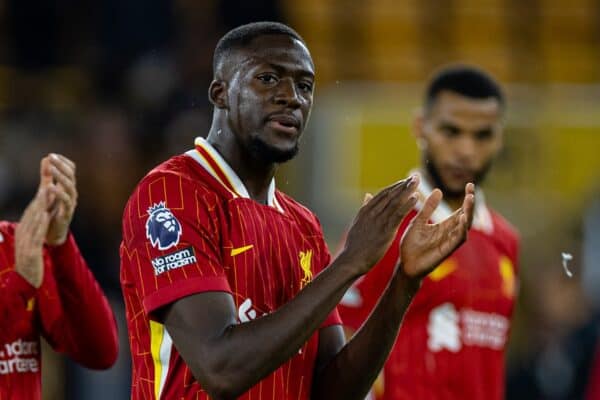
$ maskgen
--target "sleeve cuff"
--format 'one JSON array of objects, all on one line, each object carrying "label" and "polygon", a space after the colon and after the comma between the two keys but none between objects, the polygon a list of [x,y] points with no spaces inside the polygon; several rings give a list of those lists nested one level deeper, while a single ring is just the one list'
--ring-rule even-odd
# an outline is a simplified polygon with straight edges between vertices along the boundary
[{"label": "sleeve cuff", "polygon": [[70,231],[68,235],[63,244],[55,246],[46,245],[45,248],[47,249],[48,253],[53,260],[67,258],[71,259],[73,254],[78,254],[79,251],[75,241],[74,237]]},{"label": "sleeve cuff", "polygon": [[213,276],[211,277],[206,277],[191,279],[175,283],[170,286],[154,292],[147,296],[143,300],[143,304],[146,314],[149,315],[159,308],[187,296],[198,293],[213,291],[217,291],[233,293],[225,276]]},{"label": "sleeve cuff", "polygon": [[32,297],[37,293],[37,289],[32,285],[23,277],[19,273],[14,270],[10,270],[12,271],[7,272],[4,278],[3,283],[7,289],[9,287],[11,292],[21,296],[26,300]]}]

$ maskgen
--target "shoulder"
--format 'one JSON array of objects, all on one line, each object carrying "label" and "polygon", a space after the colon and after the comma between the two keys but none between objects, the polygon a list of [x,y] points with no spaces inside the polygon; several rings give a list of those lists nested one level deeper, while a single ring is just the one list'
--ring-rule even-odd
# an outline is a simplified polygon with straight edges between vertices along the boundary
[{"label": "shoulder", "polygon": [[494,227],[494,232],[496,236],[502,237],[508,240],[516,242],[520,241],[520,236],[517,228],[501,215],[493,209],[489,209],[492,220]]},{"label": "shoulder", "polygon": [[122,217],[123,243],[129,245],[137,241],[150,237],[155,241],[162,235],[171,237],[169,243],[176,242],[183,231],[189,233],[201,227],[216,232],[221,209],[226,199],[201,166],[188,156],[180,155],[172,158],[152,169],[137,185],[125,206]]},{"label": "shoulder", "polygon": [[494,228],[492,236],[497,245],[512,258],[514,262],[517,262],[520,243],[520,236],[517,229],[507,220],[497,212],[491,209],[489,209]]},{"label": "shoulder", "polygon": [[320,222],[318,218],[310,209],[284,193],[278,190],[276,192],[276,197],[279,203],[286,213],[288,213],[290,217],[294,218],[299,224],[305,225],[321,233],[322,231]]},{"label": "shoulder", "polygon": [[187,198],[195,197],[197,199],[201,199],[209,204],[217,202],[220,192],[210,180],[210,176],[192,159],[185,155],[177,155],[160,164],[151,170],[137,185],[127,203],[126,208],[135,204],[139,207],[143,208],[162,201],[176,208],[181,207]]}]

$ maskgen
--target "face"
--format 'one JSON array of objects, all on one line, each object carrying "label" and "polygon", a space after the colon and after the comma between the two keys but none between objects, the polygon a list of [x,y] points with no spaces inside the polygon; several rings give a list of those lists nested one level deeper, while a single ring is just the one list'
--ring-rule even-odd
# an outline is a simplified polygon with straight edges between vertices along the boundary
[{"label": "face", "polygon": [[235,52],[235,69],[231,76],[227,90],[228,104],[228,123],[241,145],[250,151],[252,155],[268,162],[284,162],[294,157],[298,150],[300,137],[308,121],[313,99],[314,77],[314,67],[308,50],[300,41],[284,35],[265,35],[254,39],[247,48]]},{"label": "face", "polygon": [[458,197],[463,195],[466,183],[471,182],[476,184],[481,182],[502,145],[502,109],[498,100],[494,98],[482,99],[473,99],[448,91],[441,91],[427,113],[417,121],[416,134],[420,146],[422,150],[426,169],[434,181],[435,185],[440,187],[447,197]]}]

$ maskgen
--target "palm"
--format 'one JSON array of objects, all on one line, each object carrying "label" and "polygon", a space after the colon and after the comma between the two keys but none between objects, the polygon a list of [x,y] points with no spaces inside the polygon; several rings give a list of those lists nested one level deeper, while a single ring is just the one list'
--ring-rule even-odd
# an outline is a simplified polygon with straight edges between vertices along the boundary
[{"label": "palm", "polygon": [[423,208],[410,224],[401,242],[401,255],[404,271],[408,276],[417,277],[426,275],[455,250],[465,240],[472,216],[473,210],[473,185],[467,185],[466,194],[463,206],[442,222],[432,225],[428,221],[431,215],[441,200],[441,192],[436,191],[427,199]]}]

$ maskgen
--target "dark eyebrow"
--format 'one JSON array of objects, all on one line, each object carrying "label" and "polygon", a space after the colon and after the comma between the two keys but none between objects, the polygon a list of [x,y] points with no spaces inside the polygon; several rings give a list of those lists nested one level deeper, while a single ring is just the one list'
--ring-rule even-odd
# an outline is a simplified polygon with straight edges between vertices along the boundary
[{"label": "dark eyebrow", "polygon": [[[280,73],[284,72],[288,70],[289,69],[284,66],[279,64],[277,64],[270,62],[265,62],[265,64],[272,68],[277,72]],[[304,69],[299,69],[294,71],[296,74],[301,76],[310,78],[314,80],[315,75],[314,74],[314,73],[308,70]]]},{"label": "dark eyebrow", "polygon": [[443,129],[447,129],[458,132],[460,131],[460,128],[456,125],[450,122],[445,121],[441,121],[443,122],[440,122],[439,127]]}]

